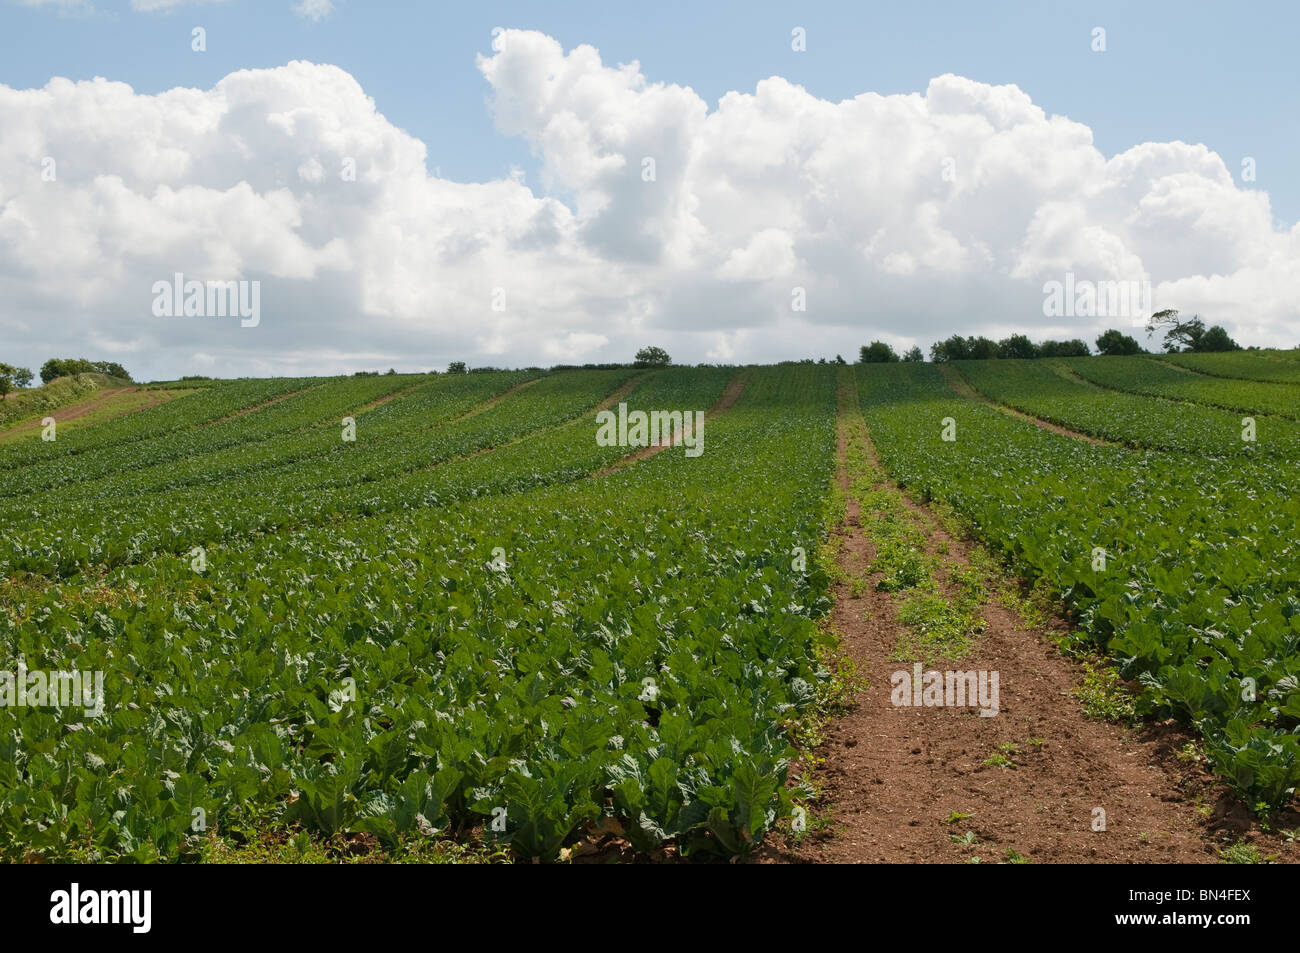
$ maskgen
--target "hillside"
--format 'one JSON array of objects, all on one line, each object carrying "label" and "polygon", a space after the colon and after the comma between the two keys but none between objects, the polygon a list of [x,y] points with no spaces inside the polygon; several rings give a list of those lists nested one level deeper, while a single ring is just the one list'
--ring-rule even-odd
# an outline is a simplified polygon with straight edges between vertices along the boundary
[{"label": "hillside", "polygon": [[[1300,389],[1283,357],[1229,355],[1176,362],[1153,358],[547,371],[210,381],[167,402],[97,418],[48,442],[29,432],[0,446],[0,645],[33,669],[101,672],[103,712],[80,712],[77,732],[47,712],[0,706],[0,737],[27,738],[0,784],[0,850],[7,858],[199,860],[258,851],[302,829],[317,851],[347,836],[397,858],[428,849],[428,835],[454,852],[500,844],[520,858],[978,859],[1215,861],[1225,849],[1296,855],[1276,831],[1296,827],[1300,539]],[[1002,676],[978,702],[898,700],[914,668]],[[1098,802],[1112,820],[1104,847],[1092,835]],[[1235,805],[1213,819],[1196,809],[1203,798]]]}]

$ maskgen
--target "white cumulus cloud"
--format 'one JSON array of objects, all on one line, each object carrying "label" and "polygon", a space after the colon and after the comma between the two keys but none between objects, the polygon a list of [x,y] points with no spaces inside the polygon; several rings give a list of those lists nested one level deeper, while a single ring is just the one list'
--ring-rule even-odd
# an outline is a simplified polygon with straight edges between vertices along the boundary
[{"label": "white cumulus cloud", "polygon": [[[1150,281],[1157,306],[1196,311],[1250,343],[1292,345],[1300,291],[1300,228],[1275,228],[1266,193],[1238,188],[1221,158],[1200,144],[1143,142],[1109,159],[1096,149],[1087,126],[1043,112],[1023,90],[944,75],[916,93],[826,101],[777,76],[708,104],[687,86],[648,80],[636,63],[608,66],[591,46],[568,50],[544,34],[507,30],[477,63],[490,89],[489,107],[501,134],[523,138],[538,155],[542,181],[531,189],[520,176],[463,184],[428,173],[425,144],[388,121],[352,76],[337,67],[303,62],[230,74],[211,87],[142,95],[120,82],[55,79],[41,89],[0,91],[0,328],[13,359],[37,364],[76,343],[110,353],[141,374],[326,372],[376,366],[432,367],[453,359],[500,365],[626,359],[645,343],[665,346],[677,359],[741,361],[846,354],[873,338],[924,346],[953,332],[1087,338],[1132,320],[1043,317],[1043,282],[1063,279]],[[262,320],[255,329],[222,318],[156,318],[150,308],[152,284],[180,272],[196,280],[261,280]],[[800,288],[807,310],[791,310]],[[137,0],[160,9],[170,0]]]}]

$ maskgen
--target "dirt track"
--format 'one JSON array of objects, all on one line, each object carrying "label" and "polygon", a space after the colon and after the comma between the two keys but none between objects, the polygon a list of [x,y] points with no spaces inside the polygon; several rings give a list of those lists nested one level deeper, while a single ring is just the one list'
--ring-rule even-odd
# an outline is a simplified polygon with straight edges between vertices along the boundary
[{"label": "dirt track", "polygon": [[[119,387],[99,390],[87,397],[58,408],[40,413],[39,417],[15,425],[0,431],[0,438],[19,436],[38,431],[42,428],[41,420],[45,417],[52,417],[61,425],[83,418],[101,409],[117,395],[136,392],[141,388],[135,387]],[[163,399],[158,397],[143,405],[126,409],[121,412],[125,413],[155,405]],[[152,397],[158,392],[146,392]]]},{"label": "dirt track", "polygon": [[950,386],[960,397],[980,403],[1041,428],[1058,434],[1087,442],[1098,446],[1115,445],[1109,441],[1073,430],[1028,414],[991,399],[980,393],[954,368],[943,363],[939,369]]},{"label": "dirt track", "polygon": [[[684,435],[680,432],[674,432],[670,440],[657,443],[650,446],[641,448],[627,455],[614,464],[596,473],[597,478],[605,477],[631,464],[653,456],[677,444]],[[740,372],[729,382],[720,398],[705,414],[706,421],[726,412],[740,399],[746,388],[748,379],[744,372]]]}]

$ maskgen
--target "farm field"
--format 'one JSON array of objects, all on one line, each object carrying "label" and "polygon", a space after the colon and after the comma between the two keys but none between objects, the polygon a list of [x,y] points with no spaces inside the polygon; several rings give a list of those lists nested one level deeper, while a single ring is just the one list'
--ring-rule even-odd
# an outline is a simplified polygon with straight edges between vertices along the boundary
[{"label": "farm field", "polygon": [[[366,838],[392,852],[421,839],[506,846],[515,857],[555,860],[600,836],[617,841],[625,858],[752,858],[803,833],[804,818],[826,807],[801,767],[853,692],[831,613],[847,572],[833,542],[847,505],[837,475],[848,462],[877,468],[859,526],[889,593],[907,604],[897,623],[899,664],[959,658],[984,637],[993,575],[1005,574],[1046,595],[1069,621],[1069,647],[1111,661],[1144,718],[1176,720],[1232,795],[1262,818],[1289,809],[1300,777],[1299,408],[1282,357],[1248,356],[1180,363],[1143,357],[1023,361],[586,370],[187,382],[170,399],[92,421],[44,442],[36,430],[0,441],[0,670],[102,672],[104,710],[0,706],[0,854],[4,859],[194,861],[280,831],[320,838]],[[698,456],[681,443],[648,455],[597,440],[601,412],[627,409],[710,411]],[[946,581],[887,492],[945,515],[999,562]],[[845,435],[868,442],[875,461],[846,457]],[[863,671],[874,690],[888,689],[889,672]],[[1257,415],[1254,440],[1242,440],[1242,416]]]}]

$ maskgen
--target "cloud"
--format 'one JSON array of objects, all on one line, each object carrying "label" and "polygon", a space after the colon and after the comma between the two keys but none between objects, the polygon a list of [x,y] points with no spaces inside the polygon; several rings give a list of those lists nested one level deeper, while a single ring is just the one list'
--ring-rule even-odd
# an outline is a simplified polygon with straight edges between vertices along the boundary
[{"label": "cloud", "polygon": [[[922,92],[828,102],[777,76],[708,105],[688,87],[647,80],[636,63],[608,67],[589,45],[567,51],[543,34],[507,30],[477,63],[490,89],[489,107],[501,133],[523,138],[540,158],[541,182],[533,190],[518,176],[467,184],[428,174],[424,144],[388,121],[349,73],[308,62],[229,74],[213,87],[140,95],[121,82],[53,80],[40,90],[0,89],[0,334],[22,360],[39,363],[72,340],[108,353],[142,374],[329,372],[377,366],[432,367],[453,359],[502,365],[624,359],[646,344],[660,344],[681,360],[749,361],[852,353],[871,338],[922,346],[954,332],[1088,338],[1131,319],[1043,317],[1044,281],[1150,280],[1157,305],[1198,312],[1252,343],[1292,344],[1300,281],[1300,229],[1276,229],[1265,193],[1237,188],[1222,159],[1199,144],[1145,142],[1109,159],[1096,150],[1087,126],[1043,112],[1021,89],[940,75]],[[178,273],[197,280],[261,280],[262,320],[255,329],[221,318],[154,318],[150,306],[152,284]],[[807,310],[793,311],[801,288]]]},{"label": "cloud", "polygon": [[159,12],[169,12],[186,5],[196,5],[227,2],[227,0],[131,0],[131,9],[136,12],[152,13]]},{"label": "cloud", "polygon": [[197,5],[221,3],[227,2],[227,0],[131,0],[131,9],[136,12],[151,13],[167,13],[186,5]]},{"label": "cloud", "polygon": [[332,0],[299,0],[291,8],[295,15],[313,22],[319,22],[329,17],[334,11],[334,5]]},{"label": "cloud", "polygon": [[18,4],[22,6],[40,8],[44,7],[56,10],[60,16],[81,16],[91,14],[95,12],[93,5],[89,0],[17,0]]}]

